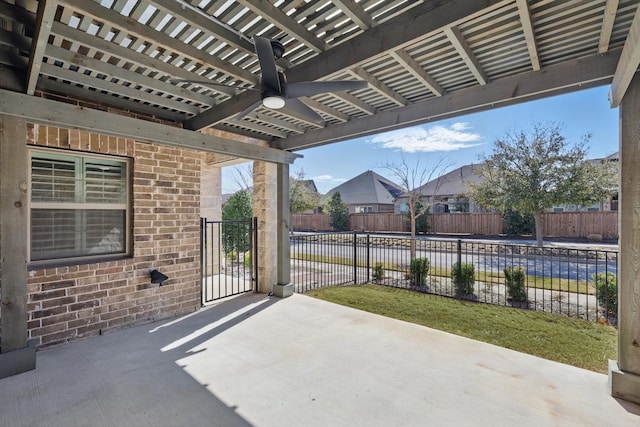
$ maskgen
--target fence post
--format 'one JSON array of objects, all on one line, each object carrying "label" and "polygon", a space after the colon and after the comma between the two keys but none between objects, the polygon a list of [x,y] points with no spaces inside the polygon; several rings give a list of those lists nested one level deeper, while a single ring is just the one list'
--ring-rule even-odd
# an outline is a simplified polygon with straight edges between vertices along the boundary
[{"label": "fence post", "polygon": [[370,234],[366,234],[366,264],[367,278],[366,283],[370,283]]},{"label": "fence post", "polygon": [[200,287],[201,307],[204,307],[205,304],[203,291],[206,278],[206,270],[207,266],[206,251],[207,244],[206,237],[206,218],[200,218],[200,270],[201,276]]},{"label": "fence post", "polygon": [[353,233],[353,273],[354,285],[358,285],[357,278],[357,233],[355,230]]},{"label": "fence post", "polygon": [[[462,277],[462,243],[461,239],[457,239],[457,275],[458,281],[461,281]],[[457,283],[454,283],[456,295],[458,295],[458,290],[461,285]]]},{"label": "fence post", "polygon": [[251,273],[253,281],[253,291],[256,292],[258,291],[258,217],[253,217],[252,225],[253,231],[252,229],[253,242],[251,246],[250,246],[252,253],[251,265],[252,269]]}]

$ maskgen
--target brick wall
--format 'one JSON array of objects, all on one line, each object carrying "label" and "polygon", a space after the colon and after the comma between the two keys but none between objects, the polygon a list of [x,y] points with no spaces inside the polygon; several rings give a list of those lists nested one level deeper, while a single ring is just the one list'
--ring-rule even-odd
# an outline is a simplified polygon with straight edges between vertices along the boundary
[{"label": "brick wall", "polygon": [[[132,198],[133,250],[131,258],[107,262],[30,270],[28,280],[29,337],[39,347],[51,346],[79,338],[99,334],[103,332],[197,310],[200,300],[199,243],[199,224],[200,180],[202,154],[194,151],[141,143],[131,140],[82,131],[61,129],[49,126],[29,125],[27,143],[42,146],[64,148],[97,153],[132,157],[133,185]],[[149,271],[155,267],[171,278],[158,288],[150,283]]]}]

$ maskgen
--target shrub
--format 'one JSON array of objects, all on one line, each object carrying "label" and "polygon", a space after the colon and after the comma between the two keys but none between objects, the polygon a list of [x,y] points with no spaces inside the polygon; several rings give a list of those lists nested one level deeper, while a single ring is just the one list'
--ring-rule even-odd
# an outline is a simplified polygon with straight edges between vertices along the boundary
[{"label": "shrub", "polygon": [[508,235],[520,235],[535,234],[535,220],[532,214],[523,214],[508,208],[503,213],[504,233]]},{"label": "shrub", "polygon": [[617,306],[617,282],[615,274],[608,272],[601,272],[603,273],[592,274],[592,279],[596,287],[596,293],[598,301],[605,311],[607,315],[617,316],[618,307]]},{"label": "shrub", "polygon": [[251,265],[251,253],[252,252],[248,251],[244,253],[244,264],[246,267],[250,267]]},{"label": "shrub", "polygon": [[330,217],[330,224],[335,230],[339,231],[343,231],[349,229],[349,213],[348,206],[342,201],[340,193],[336,191],[331,197],[328,202],[328,209]]},{"label": "shrub", "polygon": [[600,234],[592,233],[594,234],[589,234],[587,237],[588,240],[592,242],[600,242],[603,240],[603,236]]},{"label": "shrub", "polygon": [[381,282],[384,276],[384,264],[381,262],[376,262],[373,267],[373,277],[374,281],[379,282]]},{"label": "shrub", "polygon": [[525,271],[519,266],[514,269],[513,267],[508,267],[504,269],[507,290],[509,298],[514,302],[526,302],[528,298],[527,292],[525,286]]},{"label": "shrub", "polygon": [[[250,228],[250,221],[252,217],[252,196],[246,190],[240,190],[232,195],[228,200],[222,210],[222,220],[226,221],[222,226],[222,239],[226,254],[236,260],[238,252],[244,252],[248,250],[250,245],[250,238],[249,234]],[[236,253],[234,258],[233,252]]]},{"label": "shrub", "polygon": [[430,265],[429,259],[425,258],[416,258],[410,261],[410,280],[412,285],[415,286],[422,287],[426,285],[427,276],[429,271]]},{"label": "shrub", "polygon": [[473,264],[463,263],[460,266],[457,262],[452,265],[452,278],[456,293],[456,296],[461,297],[467,297],[473,295],[475,279],[475,270]]}]

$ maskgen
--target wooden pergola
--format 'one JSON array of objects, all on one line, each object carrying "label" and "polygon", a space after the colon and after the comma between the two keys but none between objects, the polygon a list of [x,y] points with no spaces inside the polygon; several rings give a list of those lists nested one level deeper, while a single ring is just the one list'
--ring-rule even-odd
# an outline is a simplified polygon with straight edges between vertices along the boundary
[{"label": "wooden pergola", "polygon": [[[334,0],[330,1],[306,0],[1,0],[0,5],[0,115],[69,128],[92,129],[103,133],[226,155],[225,159],[249,159],[277,163],[279,196],[278,283],[289,283],[287,212],[288,165],[297,158],[297,150],[603,85],[611,85],[609,105],[621,108],[620,172],[619,358],[611,373],[613,395],[640,403],[640,233],[640,171],[635,165],[640,158],[640,81],[636,74],[640,61],[640,11],[637,0]],[[16,226],[22,219],[15,211],[14,194],[20,195],[21,175],[14,176],[10,158],[25,155],[10,143],[11,129],[4,129],[1,177],[3,346],[10,342],[24,347],[24,328],[9,328],[24,321],[20,269],[11,268],[21,259],[7,255],[21,252]],[[261,106],[244,115],[245,109],[260,102],[260,69],[253,45],[254,36],[280,39],[287,52],[276,63],[289,82],[343,80],[367,81],[365,89],[307,96],[300,100],[323,118],[319,123],[286,108],[274,110]],[[84,102],[126,112],[129,116],[88,108]],[[243,143],[242,136],[262,140],[264,144]],[[183,80],[205,80],[214,84],[190,83]]]}]

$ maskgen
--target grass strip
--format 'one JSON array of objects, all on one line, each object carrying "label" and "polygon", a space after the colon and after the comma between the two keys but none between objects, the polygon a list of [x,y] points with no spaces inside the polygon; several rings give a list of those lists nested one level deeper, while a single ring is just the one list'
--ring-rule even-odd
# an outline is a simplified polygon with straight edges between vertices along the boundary
[{"label": "grass strip", "polygon": [[617,329],[607,325],[540,312],[482,304],[376,285],[330,287],[311,291],[306,295],[377,314],[429,327],[548,359],[601,373],[606,373],[608,360],[617,358]]}]

